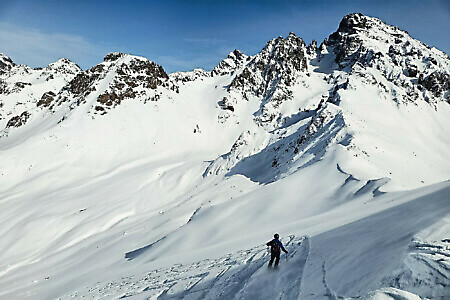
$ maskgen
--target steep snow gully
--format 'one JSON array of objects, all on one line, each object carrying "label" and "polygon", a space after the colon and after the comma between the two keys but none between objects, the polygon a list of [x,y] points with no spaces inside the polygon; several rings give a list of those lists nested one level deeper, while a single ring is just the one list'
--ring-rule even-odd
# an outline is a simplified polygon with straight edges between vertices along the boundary
[{"label": "steep snow gully", "polygon": [[[235,49],[211,71],[200,70],[167,74],[162,66],[145,58],[121,53],[109,53],[100,64],[85,71],[65,58],[38,70],[17,63],[0,53],[0,299],[8,299],[378,299],[450,299],[450,60],[447,54],[410,37],[407,32],[361,13],[344,16],[337,30],[321,43],[307,44],[293,33],[269,41],[257,55],[249,56]],[[277,231],[289,252],[275,270],[267,267],[270,254],[265,244]]]}]

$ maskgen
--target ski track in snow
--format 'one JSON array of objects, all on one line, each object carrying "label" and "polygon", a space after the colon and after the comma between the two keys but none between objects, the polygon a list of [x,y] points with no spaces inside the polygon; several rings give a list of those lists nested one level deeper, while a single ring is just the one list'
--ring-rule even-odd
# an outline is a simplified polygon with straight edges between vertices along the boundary
[{"label": "ski track in snow", "polygon": [[[303,270],[309,254],[309,238],[290,236],[284,247],[290,252],[286,255],[282,254],[279,268],[268,269],[267,264],[271,256],[264,244],[247,250],[243,250],[212,260],[208,259],[190,264],[177,264],[163,269],[153,270],[140,276],[121,277],[121,282],[113,281],[75,291],[60,298],[67,299],[88,297],[95,299],[125,298],[130,299],[156,299],[160,300],[169,299],[295,299],[299,297]],[[290,279],[290,285],[285,284]]]},{"label": "ski track in snow", "polygon": [[[338,299],[346,297],[385,299],[450,298],[450,180],[450,100],[449,95],[450,61],[447,54],[411,38],[407,33],[371,17],[353,13],[343,18],[337,30],[320,46],[307,44],[293,33],[270,40],[260,52],[251,57],[235,50],[211,72],[202,70],[166,74],[163,67],[142,57],[118,53],[109,53],[101,63],[85,71],[64,58],[42,70],[19,65],[0,53],[0,298],[15,299],[91,298],[96,299]],[[267,270],[268,254],[260,242],[276,230],[284,237],[289,254],[278,270]]]}]

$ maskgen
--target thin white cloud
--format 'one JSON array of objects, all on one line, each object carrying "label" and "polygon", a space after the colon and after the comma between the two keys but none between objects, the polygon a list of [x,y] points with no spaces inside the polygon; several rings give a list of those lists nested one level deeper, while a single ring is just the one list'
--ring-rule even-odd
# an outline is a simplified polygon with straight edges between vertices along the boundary
[{"label": "thin white cloud", "polygon": [[[184,38],[184,42],[200,43],[210,49],[197,52],[193,50],[174,53],[172,54],[156,56],[154,61],[164,67],[166,71],[170,72],[181,71],[190,71],[196,68],[201,68],[207,70],[211,70],[232,51],[234,50],[233,46],[228,45],[227,41],[218,39],[196,39]],[[212,43],[218,43],[215,45]]]},{"label": "thin white cloud", "polygon": [[204,55],[200,57],[196,57],[191,59],[185,59],[180,56],[173,56],[167,55],[165,56],[158,56],[155,61],[157,63],[163,66],[165,70],[169,72],[180,71],[189,71],[195,68],[203,68],[210,69],[214,66],[221,60],[216,56],[209,56]]},{"label": "thin white cloud", "polygon": [[212,45],[213,46],[226,43],[227,41],[222,39],[212,38],[185,38],[184,41],[192,43],[200,44],[208,46]]},{"label": "thin white cloud", "polygon": [[[59,33],[50,33],[35,29],[17,26],[9,23],[0,22],[0,52],[11,57],[17,64],[24,64],[34,67],[43,67],[63,57],[69,59],[78,64],[84,69],[91,67],[102,61],[104,55],[109,52],[124,50],[118,47],[116,47],[93,43],[82,36]],[[185,43],[197,43],[200,47],[209,49],[208,51],[190,52],[179,52],[162,55],[155,55],[148,58],[161,65],[169,72],[177,71],[181,70],[186,71],[199,67],[211,69],[221,61],[234,48],[228,45],[226,40],[211,38],[184,38]]]},{"label": "thin white cloud", "polygon": [[165,70],[169,72],[180,71],[190,71],[196,68],[202,68],[206,70],[212,70],[215,66],[219,64],[221,60],[225,58],[230,52],[235,49],[231,46],[221,45],[214,48],[208,51],[199,51],[201,52],[190,51],[189,53],[185,52],[181,52],[169,55],[164,55],[156,56],[154,61],[159,64],[163,66]]},{"label": "thin white cloud", "polygon": [[19,27],[8,23],[0,22],[0,51],[14,59],[16,63],[26,64],[35,67],[43,67],[56,60],[63,57],[68,58],[84,67],[89,67],[99,62],[102,56],[109,51],[108,47],[95,44],[87,40],[83,36],[55,33],[46,33],[35,29],[29,28]]}]

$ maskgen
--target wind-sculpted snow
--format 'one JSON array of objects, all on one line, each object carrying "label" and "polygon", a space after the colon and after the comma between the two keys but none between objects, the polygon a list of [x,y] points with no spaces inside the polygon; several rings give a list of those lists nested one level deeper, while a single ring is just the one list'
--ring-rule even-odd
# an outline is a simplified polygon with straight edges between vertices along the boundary
[{"label": "wind-sculpted snow", "polygon": [[232,176],[236,174],[241,174],[249,178],[254,181],[262,183],[270,183],[321,160],[325,154],[330,142],[340,139],[342,135],[341,131],[345,125],[341,115],[337,115],[329,120],[319,120],[327,124],[320,124],[319,130],[312,135],[308,134],[308,128],[315,124],[313,119],[311,123],[300,126],[296,132],[289,134],[281,129],[279,140],[257,153],[240,160],[228,171],[227,176]]},{"label": "wind-sculpted snow", "polygon": [[168,268],[155,270],[143,274],[121,277],[121,281],[102,283],[101,285],[85,287],[60,298],[63,299],[87,297],[97,299],[126,298],[130,297],[160,299],[284,299],[297,299],[299,295],[303,269],[308,258],[309,252],[309,241],[307,237],[298,238],[291,236],[283,241],[289,254],[283,256],[279,267],[271,269],[266,266],[271,256],[264,244],[250,249],[238,251],[216,259],[208,259],[190,264],[176,264]]},{"label": "wind-sculpted snow", "polygon": [[[308,275],[303,279],[309,284],[303,285],[301,299],[315,299],[314,294],[320,290],[327,289],[335,298],[356,297],[370,293],[380,287],[380,283],[389,286],[409,291],[422,297],[438,298],[450,295],[448,272],[448,256],[450,249],[445,241],[436,241],[430,244],[417,242],[417,236],[421,235],[422,230],[427,229],[426,240],[436,238],[444,240],[443,232],[449,229],[448,216],[450,212],[450,205],[448,204],[449,188],[448,184],[444,190],[431,193],[408,202],[316,236],[311,238],[311,248],[308,262],[304,272]],[[434,237],[429,233],[442,226],[446,227],[435,233]],[[429,253],[428,258],[424,251]],[[346,274],[345,279],[341,274]]]},{"label": "wind-sculpted snow", "polygon": [[[409,245],[408,253],[405,259],[403,269],[392,275],[390,285],[401,289],[410,291],[428,298],[434,298],[443,297],[450,294],[450,278],[449,274],[450,266],[450,239],[444,239],[436,241],[425,242],[414,238]],[[424,287],[428,288],[425,292]],[[443,226],[449,226],[448,223]]]},{"label": "wind-sculpted snow", "polygon": [[[17,63],[0,54],[0,292],[0,298],[23,299],[50,299],[62,297],[182,299],[312,299],[448,297],[449,216],[450,143],[449,56],[410,37],[408,33],[372,17],[354,13],[344,17],[337,31],[317,47],[315,40],[309,45],[293,33],[269,41],[259,53],[249,56],[235,49],[211,71],[201,69],[167,74],[162,66],[143,57],[116,52],[105,55],[104,61],[85,71],[66,58],[37,70]],[[279,269],[270,273],[265,266],[269,257],[263,243],[278,231],[291,252]]]},{"label": "wind-sculpted snow", "polygon": [[[418,295],[422,297],[437,298],[449,296],[448,260],[450,251],[447,239],[442,239],[448,229],[448,216],[450,212],[450,206],[445,204],[450,191],[448,183],[419,197],[403,194],[392,198],[408,200],[402,204],[396,205],[353,222],[344,223],[331,230],[308,237],[289,236],[281,239],[289,253],[283,255],[278,269],[268,269],[267,264],[270,256],[265,245],[260,245],[214,258],[203,259],[192,263],[173,263],[169,266],[131,275],[124,275],[113,280],[79,288],[65,295],[62,299],[74,297],[88,297],[96,299],[119,298],[144,299],[339,299],[371,299],[377,295],[402,295],[407,299],[417,299]],[[429,242],[419,241],[419,236],[427,240],[438,238],[442,241]],[[325,215],[319,220],[336,220]],[[308,231],[304,225],[300,227]]]}]

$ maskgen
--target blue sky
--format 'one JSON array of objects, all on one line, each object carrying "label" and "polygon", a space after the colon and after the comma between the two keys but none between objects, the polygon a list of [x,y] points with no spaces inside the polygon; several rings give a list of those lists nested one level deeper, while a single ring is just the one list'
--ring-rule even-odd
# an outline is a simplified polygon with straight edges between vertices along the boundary
[{"label": "blue sky", "polygon": [[389,24],[395,25],[409,32],[411,36],[448,53],[450,49],[450,1],[445,0],[439,1],[346,1],[342,0],[328,1],[200,1],[112,1],[45,1],[0,0],[0,51],[13,58],[14,62],[26,64],[34,67],[43,66],[62,57],[67,57],[86,69],[102,61],[105,54],[114,50],[144,56],[160,64],[169,72],[199,68],[211,69],[232,50],[238,49],[248,54],[256,54],[267,41],[278,36],[286,36],[292,31],[309,43],[315,38],[319,43],[336,29],[343,16],[352,12],[358,12],[377,17]]}]

